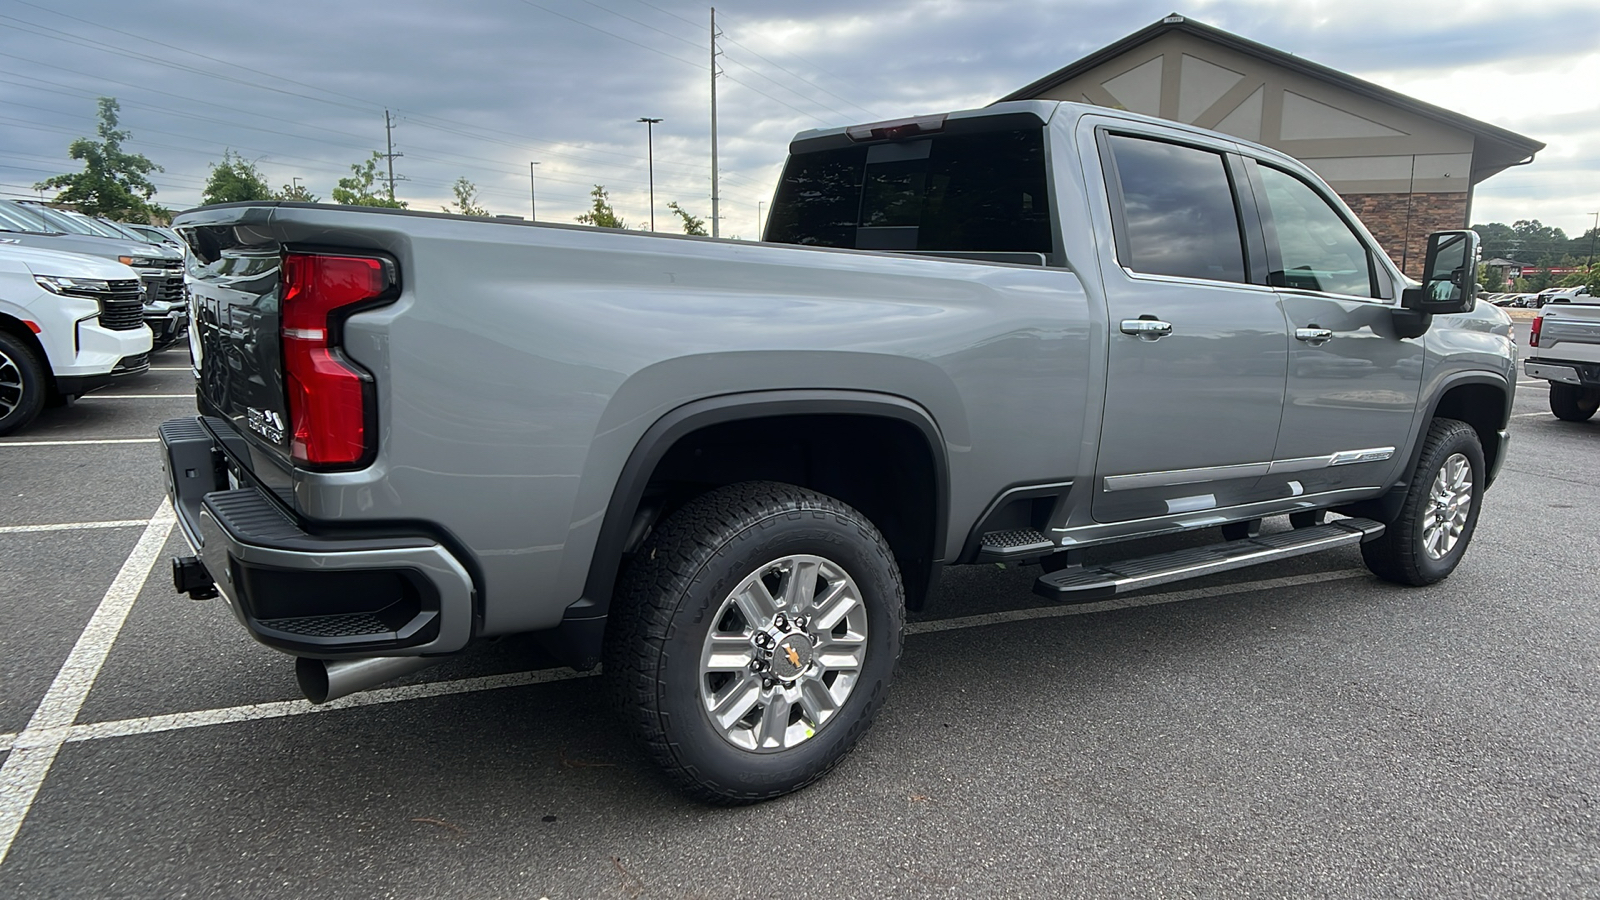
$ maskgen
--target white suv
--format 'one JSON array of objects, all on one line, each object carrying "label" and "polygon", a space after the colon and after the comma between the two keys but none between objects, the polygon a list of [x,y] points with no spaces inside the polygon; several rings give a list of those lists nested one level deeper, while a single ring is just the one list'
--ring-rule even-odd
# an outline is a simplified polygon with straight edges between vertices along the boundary
[{"label": "white suv", "polygon": [[76,397],[121,377],[140,374],[148,369],[153,334],[143,321],[143,290],[138,273],[125,265],[87,256],[0,243],[0,436],[28,426],[49,399]]}]

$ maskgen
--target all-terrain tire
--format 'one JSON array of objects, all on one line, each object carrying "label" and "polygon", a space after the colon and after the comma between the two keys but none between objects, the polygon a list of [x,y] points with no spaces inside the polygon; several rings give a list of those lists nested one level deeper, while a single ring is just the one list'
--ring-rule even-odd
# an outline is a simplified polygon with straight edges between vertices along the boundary
[{"label": "all-terrain tire", "polygon": [[1475,429],[1463,421],[1442,418],[1432,420],[1399,514],[1380,538],[1361,545],[1363,557],[1368,569],[1381,578],[1395,583],[1418,586],[1436,583],[1451,574],[1463,556],[1471,540],[1480,511],[1487,472],[1481,444]]},{"label": "all-terrain tire", "polygon": [[1551,411],[1560,419],[1573,422],[1584,422],[1593,417],[1600,408],[1600,388],[1552,382],[1549,398]]},{"label": "all-terrain tire", "polygon": [[8,435],[25,427],[35,419],[44,405],[48,389],[45,371],[32,350],[14,335],[0,331],[0,436]]},{"label": "all-terrain tire", "polygon": [[[655,529],[623,573],[609,618],[603,668],[614,704],[653,760],[676,786],[699,801],[721,805],[757,802],[797,790],[828,774],[865,732],[885,698],[902,648],[904,597],[899,572],[887,542],[865,516],[842,502],[810,490],[775,482],[747,482],[717,489],[690,502]],[[792,697],[818,686],[783,671],[783,655],[820,668],[834,641],[856,640],[854,670],[847,676],[834,672],[828,689],[843,694],[834,711],[815,716],[771,693],[789,688]],[[794,575],[817,560],[825,562],[809,589],[817,592],[836,585],[851,592],[849,625],[829,626],[820,612],[807,624],[834,630],[809,638],[796,629],[792,611],[806,606],[799,600],[788,606]],[[718,723],[711,712],[717,684],[728,686],[737,678],[764,699],[746,714],[760,722],[772,714],[775,730],[788,729],[775,740],[745,719]],[[712,639],[731,644],[734,657],[745,647],[727,636],[744,632],[755,642],[770,633],[780,640],[764,657],[757,646],[751,660],[753,676],[712,671]],[[735,597],[747,599],[759,580],[779,614],[750,625]],[[797,642],[810,639],[818,654]],[[808,669],[820,684],[821,668]],[[848,676],[848,690],[837,687]]]}]

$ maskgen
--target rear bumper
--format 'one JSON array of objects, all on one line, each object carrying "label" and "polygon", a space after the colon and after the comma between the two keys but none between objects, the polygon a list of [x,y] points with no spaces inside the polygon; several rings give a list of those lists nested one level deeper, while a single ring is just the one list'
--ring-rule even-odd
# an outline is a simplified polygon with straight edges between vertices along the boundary
[{"label": "rear bumper", "polygon": [[297,655],[328,658],[449,653],[461,649],[471,637],[474,591],[471,576],[449,550],[427,535],[312,534],[270,494],[252,483],[230,484],[224,453],[210,430],[196,417],[169,420],[160,427],[161,455],[167,487],[181,530],[234,615],[259,642]]},{"label": "rear bumper", "polygon": [[1600,363],[1592,363],[1557,361],[1547,361],[1539,359],[1527,359],[1524,364],[1525,373],[1530,377],[1555,382],[1592,387],[1600,387]]}]

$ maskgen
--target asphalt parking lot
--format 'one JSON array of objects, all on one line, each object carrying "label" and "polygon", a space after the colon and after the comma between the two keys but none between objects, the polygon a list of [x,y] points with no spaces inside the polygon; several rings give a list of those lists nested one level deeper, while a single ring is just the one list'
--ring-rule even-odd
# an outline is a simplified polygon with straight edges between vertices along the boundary
[{"label": "asphalt parking lot", "polygon": [[186,550],[164,503],[153,433],[163,419],[193,412],[186,351],[169,350],[147,376],[44,414],[31,430],[0,441],[0,897],[341,897],[601,898],[876,897],[1600,897],[1600,603],[1593,574],[1600,530],[1600,422],[1564,424],[1549,414],[1542,382],[1519,387],[1512,452],[1486,502],[1472,549],[1453,578],[1427,589],[1399,589],[1368,576],[1356,551],[1308,557],[1084,608],[1045,606],[1027,590],[1036,569],[952,569],[928,609],[912,618],[900,677],[874,729],[835,773],[810,790],[756,807],[702,808],[670,792],[605,713],[597,678],[545,665],[528,641],[502,640],[402,682],[318,709],[298,699],[289,659],[248,639],[219,601],[193,602],[172,593],[164,560]]}]

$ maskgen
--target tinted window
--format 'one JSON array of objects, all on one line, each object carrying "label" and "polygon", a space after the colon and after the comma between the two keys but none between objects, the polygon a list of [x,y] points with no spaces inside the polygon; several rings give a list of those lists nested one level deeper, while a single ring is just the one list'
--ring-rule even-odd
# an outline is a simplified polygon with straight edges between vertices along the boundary
[{"label": "tinted window", "polygon": [[1365,297],[1373,296],[1371,262],[1367,249],[1345,221],[1322,196],[1295,176],[1263,165],[1259,168],[1281,262],[1270,274],[1273,285]]},{"label": "tinted window", "polygon": [[1124,266],[1141,273],[1242,282],[1246,280],[1241,232],[1228,172],[1221,154],[1196,148],[1124,136],[1109,137],[1122,197],[1119,248]]},{"label": "tinted window", "polygon": [[787,164],[776,195],[766,235],[769,241],[847,248],[932,251],[1051,252],[1052,238],[1042,129],[937,136],[913,141],[875,144],[794,155]]},{"label": "tinted window", "polygon": [[0,230],[27,233],[54,233],[47,223],[4,201],[0,201]]}]

